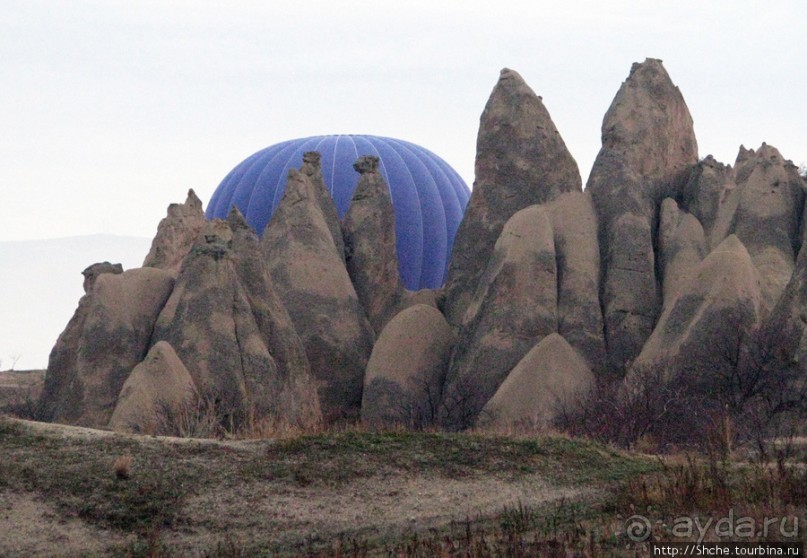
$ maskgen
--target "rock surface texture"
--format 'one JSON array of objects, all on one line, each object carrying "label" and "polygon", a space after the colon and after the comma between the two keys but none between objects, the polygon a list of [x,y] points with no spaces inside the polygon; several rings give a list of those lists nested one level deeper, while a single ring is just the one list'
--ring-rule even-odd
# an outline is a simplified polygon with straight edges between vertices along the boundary
[{"label": "rock surface texture", "polygon": [[176,275],[184,258],[199,238],[206,225],[206,221],[202,207],[202,202],[191,188],[188,193],[186,201],[181,204],[172,204],[168,207],[167,215],[160,223],[150,250],[143,263],[143,267],[154,267],[166,270]]},{"label": "rock surface texture", "polygon": [[568,412],[585,399],[594,387],[596,379],[585,361],[557,332],[545,337],[532,349],[523,358],[510,373],[480,414],[479,422],[481,426],[505,429],[524,427],[531,430],[550,428],[563,412]]},{"label": "rock surface texture", "polygon": [[452,330],[441,313],[431,306],[416,304],[404,310],[394,317],[382,331],[374,347],[367,367],[362,404],[362,419],[371,426],[396,426],[422,427],[433,424],[437,412],[449,359],[455,338]]},{"label": "rock surface texture", "polygon": [[629,77],[622,85],[604,118],[602,129],[602,147],[595,161],[586,189],[591,192],[598,213],[602,271],[601,296],[610,369],[620,373],[636,357],[653,329],[661,307],[661,300],[656,274],[656,259],[653,234],[657,221],[657,205],[681,175],[697,162],[697,146],[691,117],[683,98],[659,60],[648,59],[643,63],[633,65]]},{"label": "rock surface texture", "polygon": [[88,426],[99,426],[108,424],[120,390],[132,370],[146,355],[155,322],[171,292],[175,280],[167,271],[151,268],[138,268],[119,274],[104,273],[97,277],[91,290],[80,300],[77,310],[51,352],[44,389],[39,401],[37,414],[40,419]]},{"label": "rock surface texture", "polygon": [[275,290],[290,315],[296,331],[301,339],[316,382],[323,414],[327,420],[358,418],[360,411],[364,373],[373,345],[374,334],[345,267],[342,254],[337,247],[327,214],[321,207],[324,198],[318,192],[321,186],[301,172],[292,170],[282,199],[264,233],[261,244]]},{"label": "rock surface texture", "polygon": [[194,404],[197,393],[192,377],[171,346],[166,341],[160,341],[152,347],[144,360],[134,368],[121,389],[116,405],[108,426],[113,430],[123,432],[154,433],[159,431],[159,421],[167,415],[176,415],[182,412],[184,406]]},{"label": "rock surface texture", "polygon": [[399,276],[395,229],[395,218],[388,187],[378,170],[378,157],[360,157],[354,166],[360,177],[348,211],[345,215],[342,225],[346,259],[346,267],[359,299],[375,332],[379,334],[388,321],[400,310],[406,292]]},{"label": "rock surface texture", "polygon": [[447,276],[445,310],[449,322],[456,327],[460,326],[504,225],[518,211],[533,204],[550,201],[565,192],[582,191],[582,184],[577,164],[569,152],[542,101],[515,71],[504,68],[482,114],[477,141],[474,188],[464,217],[457,232]]}]

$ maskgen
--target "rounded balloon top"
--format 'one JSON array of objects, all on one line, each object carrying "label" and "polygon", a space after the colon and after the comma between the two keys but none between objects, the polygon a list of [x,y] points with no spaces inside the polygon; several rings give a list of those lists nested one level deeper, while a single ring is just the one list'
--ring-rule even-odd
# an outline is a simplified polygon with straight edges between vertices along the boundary
[{"label": "rounded balloon top", "polygon": [[379,157],[379,170],[389,187],[395,216],[399,270],[403,283],[410,290],[442,287],[455,235],[470,196],[470,190],[458,174],[442,159],[427,149],[403,140],[367,135],[326,135],[290,140],[262,149],[239,164],[223,179],[210,200],[206,213],[208,219],[225,217],[234,204],[241,211],[250,225],[261,235],[285,191],[288,169],[301,167],[304,152],[315,151],[320,152],[323,178],[342,219],[347,211],[359,177],[352,167],[357,158],[364,155]]}]

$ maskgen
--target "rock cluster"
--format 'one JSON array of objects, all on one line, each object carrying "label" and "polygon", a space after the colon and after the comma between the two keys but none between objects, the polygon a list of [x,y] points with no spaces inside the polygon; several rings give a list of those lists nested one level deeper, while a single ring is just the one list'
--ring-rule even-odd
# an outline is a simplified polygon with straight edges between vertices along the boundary
[{"label": "rock cluster", "polygon": [[774,147],[742,148],[733,167],[706,157],[699,161],[692,119],[682,96],[658,59],[634,64],[602,122],[602,147],[583,191],[580,173],[543,103],[515,71],[504,69],[481,116],[477,145],[475,188],[456,238],[444,290],[411,292],[403,288],[398,269],[393,204],[374,157],[360,156],[355,164],[358,184],[349,209],[341,223],[323,182],[318,153],[306,153],[300,170],[290,170],[284,196],[260,239],[234,208],[226,221],[205,222],[199,200],[191,190],[185,203],[170,206],[142,268],[125,271],[106,262],[85,269],[85,295],[52,352],[38,414],[43,419],[84,425],[149,431],[160,412],[178,413],[189,399],[211,402],[232,424],[267,418],[300,425],[358,419],[374,426],[510,427],[519,424],[550,427],[570,408],[581,403],[602,382],[623,382],[627,394],[649,368],[661,370],[656,382],[671,383],[684,374],[697,374],[704,386],[751,353],[748,340],[782,335],[774,357],[784,366],[803,368],[807,360],[807,255],[803,254],[805,181]]}]

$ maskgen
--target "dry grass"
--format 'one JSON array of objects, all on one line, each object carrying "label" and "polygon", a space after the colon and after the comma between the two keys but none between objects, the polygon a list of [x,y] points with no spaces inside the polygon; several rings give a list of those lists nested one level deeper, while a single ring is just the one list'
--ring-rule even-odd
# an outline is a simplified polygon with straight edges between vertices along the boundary
[{"label": "dry grass", "polygon": [[[191,556],[360,555],[364,548],[373,555],[411,543],[407,533],[417,533],[418,541],[465,532],[458,508],[481,509],[485,512],[470,519],[473,532],[487,533],[501,521],[497,514],[507,505],[507,521],[514,524],[520,499],[529,494],[521,515],[536,519],[578,506],[571,502],[560,508],[554,503],[548,508],[537,503],[568,494],[589,493],[657,467],[649,460],[625,455],[598,444],[564,438],[516,439],[489,435],[368,431],[361,428],[269,441],[174,441],[146,436],[92,435],[77,428],[68,438],[65,427],[0,420],[0,494],[28,494],[66,517],[75,517],[94,528],[135,538],[130,544],[108,548],[109,555],[138,556]],[[122,482],[113,473],[121,456],[131,456],[128,481]],[[421,547],[420,556],[432,555]],[[419,527],[412,530],[411,516]]]}]

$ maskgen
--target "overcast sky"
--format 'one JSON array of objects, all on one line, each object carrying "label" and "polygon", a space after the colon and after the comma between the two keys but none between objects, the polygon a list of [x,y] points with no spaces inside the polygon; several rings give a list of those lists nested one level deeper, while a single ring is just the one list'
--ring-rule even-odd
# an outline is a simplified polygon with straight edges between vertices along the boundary
[{"label": "overcast sky", "polygon": [[752,148],[767,140],[798,165],[807,161],[807,1],[788,1],[522,1],[311,1],[277,2],[59,0],[0,0],[0,241],[105,233],[151,237],[169,202],[181,201],[192,186],[205,203],[228,170],[257,150],[285,139],[328,133],[369,133],[409,140],[429,148],[452,164],[470,185],[473,180],[473,161],[479,116],[503,66],[517,70],[543,100],[586,179],[599,145],[601,119],[633,62],[660,57],[689,104],[702,156],[710,153],[731,164],[741,143]]}]

